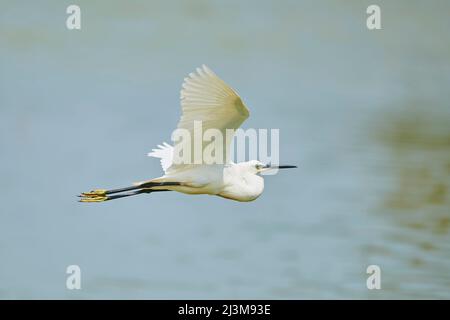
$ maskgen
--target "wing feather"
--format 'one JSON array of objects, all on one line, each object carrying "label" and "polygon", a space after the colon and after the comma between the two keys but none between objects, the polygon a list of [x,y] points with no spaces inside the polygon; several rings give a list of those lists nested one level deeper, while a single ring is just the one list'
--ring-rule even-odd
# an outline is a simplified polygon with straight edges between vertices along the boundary
[{"label": "wing feather", "polygon": [[162,145],[158,145],[158,148],[152,149],[152,152],[148,153],[148,156],[158,158],[160,158],[160,162],[163,170],[166,174],[171,166],[173,161],[173,147],[167,143],[165,141]]},{"label": "wing feather", "polygon": [[[205,65],[204,65],[184,79],[180,93],[180,99],[182,114],[176,128],[189,130],[192,140],[194,136],[194,121],[202,121],[203,132],[209,129],[218,129],[226,138],[226,129],[237,130],[249,116],[249,111],[237,93]],[[173,147],[165,143],[157,149],[153,149],[149,156],[160,158],[163,169],[167,174],[170,170],[181,169],[187,165],[173,165]],[[224,151],[229,146],[223,146]],[[224,161],[229,161],[228,157]]]},{"label": "wing feather", "polygon": [[191,73],[184,81],[180,95],[182,111],[182,115],[177,128],[182,128],[192,131],[193,129],[194,121],[203,121],[203,131],[212,128],[218,129],[224,133],[226,129],[237,129],[248,118],[249,114],[248,110],[237,93],[222,80],[210,69],[203,64],[202,68],[197,68],[196,73]]}]

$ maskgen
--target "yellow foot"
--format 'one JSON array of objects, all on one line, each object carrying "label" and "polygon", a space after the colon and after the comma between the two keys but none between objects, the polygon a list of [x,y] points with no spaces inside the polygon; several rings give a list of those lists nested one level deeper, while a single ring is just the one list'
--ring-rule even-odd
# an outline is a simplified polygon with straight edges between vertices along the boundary
[{"label": "yellow foot", "polygon": [[94,190],[91,190],[93,191],[81,193],[81,196],[84,197],[93,197],[106,196],[106,191],[108,190],[102,189],[98,189]]},{"label": "yellow foot", "polygon": [[105,196],[86,196],[88,197],[83,197],[78,201],[83,202],[102,202],[107,200],[107,197]]}]

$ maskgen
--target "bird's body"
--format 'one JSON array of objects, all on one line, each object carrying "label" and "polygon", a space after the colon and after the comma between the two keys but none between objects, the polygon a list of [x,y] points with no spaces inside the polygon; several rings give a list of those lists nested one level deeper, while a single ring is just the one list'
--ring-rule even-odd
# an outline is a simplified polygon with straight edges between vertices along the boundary
[{"label": "bird's body", "polygon": [[[238,163],[233,163],[228,157],[228,152],[224,153],[224,162],[211,164],[192,162],[181,162],[176,158],[177,154],[174,147],[164,142],[149,153],[149,156],[159,158],[165,174],[161,177],[137,183],[130,187],[111,190],[98,189],[81,194],[81,202],[99,202],[121,198],[144,193],[149,193],[161,191],[175,191],[187,194],[207,194],[244,202],[255,200],[264,191],[264,179],[260,176],[261,172],[274,168],[292,168],[296,166],[274,166],[266,165],[256,160]],[[227,130],[236,130],[249,117],[249,112],[237,93],[207,67],[197,68],[197,73],[192,73],[185,79],[181,93],[181,104],[183,113],[178,124],[178,130],[182,130],[195,137],[195,122],[201,121],[205,130],[211,129],[223,136],[227,136]],[[200,146],[201,151],[205,150],[206,145],[203,140]],[[182,152],[194,153],[194,144],[191,149]],[[228,150],[226,144],[222,150]]]},{"label": "bird's body", "polygon": [[152,182],[156,183],[173,182],[177,182],[181,185],[155,187],[152,189],[166,189],[187,194],[201,194],[216,195],[225,198],[245,202],[254,200],[264,191],[264,179],[260,176],[256,174],[256,169],[250,171],[250,167],[255,169],[256,161],[250,161],[236,164],[232,163],[224,165],[217,164],[211,165],[195,165],[186,170],[178,172],[175,174],[170,174],[148,181],[142,183]]}]

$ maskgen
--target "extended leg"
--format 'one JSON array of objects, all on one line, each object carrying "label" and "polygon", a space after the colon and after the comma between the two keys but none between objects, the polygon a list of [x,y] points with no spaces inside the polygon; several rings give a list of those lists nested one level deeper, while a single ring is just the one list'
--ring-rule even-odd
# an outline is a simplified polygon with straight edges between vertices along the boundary
[{"label": "extended leg", "polygon": [[94,197],[105,196],[111,194],[120,193],[122,192],[135,190],[160,186],[173,186],[180,185],[180,183],[178,182],[146,182],[141,184],[133,186],[123,188],[107,190],[105,189],[96,189],[89,192],[85,192],[81,193],[82,198],[83,197]]},{"label": "extended leg", "polygon": [[78,201],[81,202],[101,202],[118,199],[126,197],[138,195],[140,194],[157,192],[166,191],[170,191],[172,190],[162,189],[155,190],[147,189],[143,189],[136,191],[127,193],[112,195],[82,196],[81,195],[82,198]]}]

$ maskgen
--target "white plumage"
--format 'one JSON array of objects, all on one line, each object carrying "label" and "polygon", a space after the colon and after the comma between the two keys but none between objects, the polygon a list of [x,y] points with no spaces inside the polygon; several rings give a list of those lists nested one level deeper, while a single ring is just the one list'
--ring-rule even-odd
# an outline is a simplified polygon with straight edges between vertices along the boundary
[{"label": "white plumage", "polygon": [[158,158],[160,158],[160,162],[163,170],[166,174],[168,171],[169,167],[171,167],[173,160],[173,147],[164,141],[163,143],[164,144],[156,146],[159,148],[151,150],[153,151],[148,153],[148,156]]},{"label": "white plumage", "polygon": [[[249,112],[236,92],[222,80],[210,69],[205,64],[201,68],[197,68],[195,73],[191,73],[184,80],[180,94],[182,114],[177,127],[179,129],[187,129],[192,137],[194,136],[194,121],[202,121],[202,129],[205,131],[209,129],[218,129],[224,138],[226,137],[226,129],[236,130],[249,116]],[[161,164],[165,173],[173,170],[184,170],[183,165],[177,165],[170,168],[173,160],[173,155],[169,156],[168,144],[164,144],[165,149],[159,145],[159,149],[154,149],[148,156],[161,158]],[[224,161],[227,163],[231,160],[227,157]],[[191,153],[194,154],[193,143]],[[204,142],[202,148],[204,149],[206,142]],[[224,145],[224,152],[228,146]]]}]

